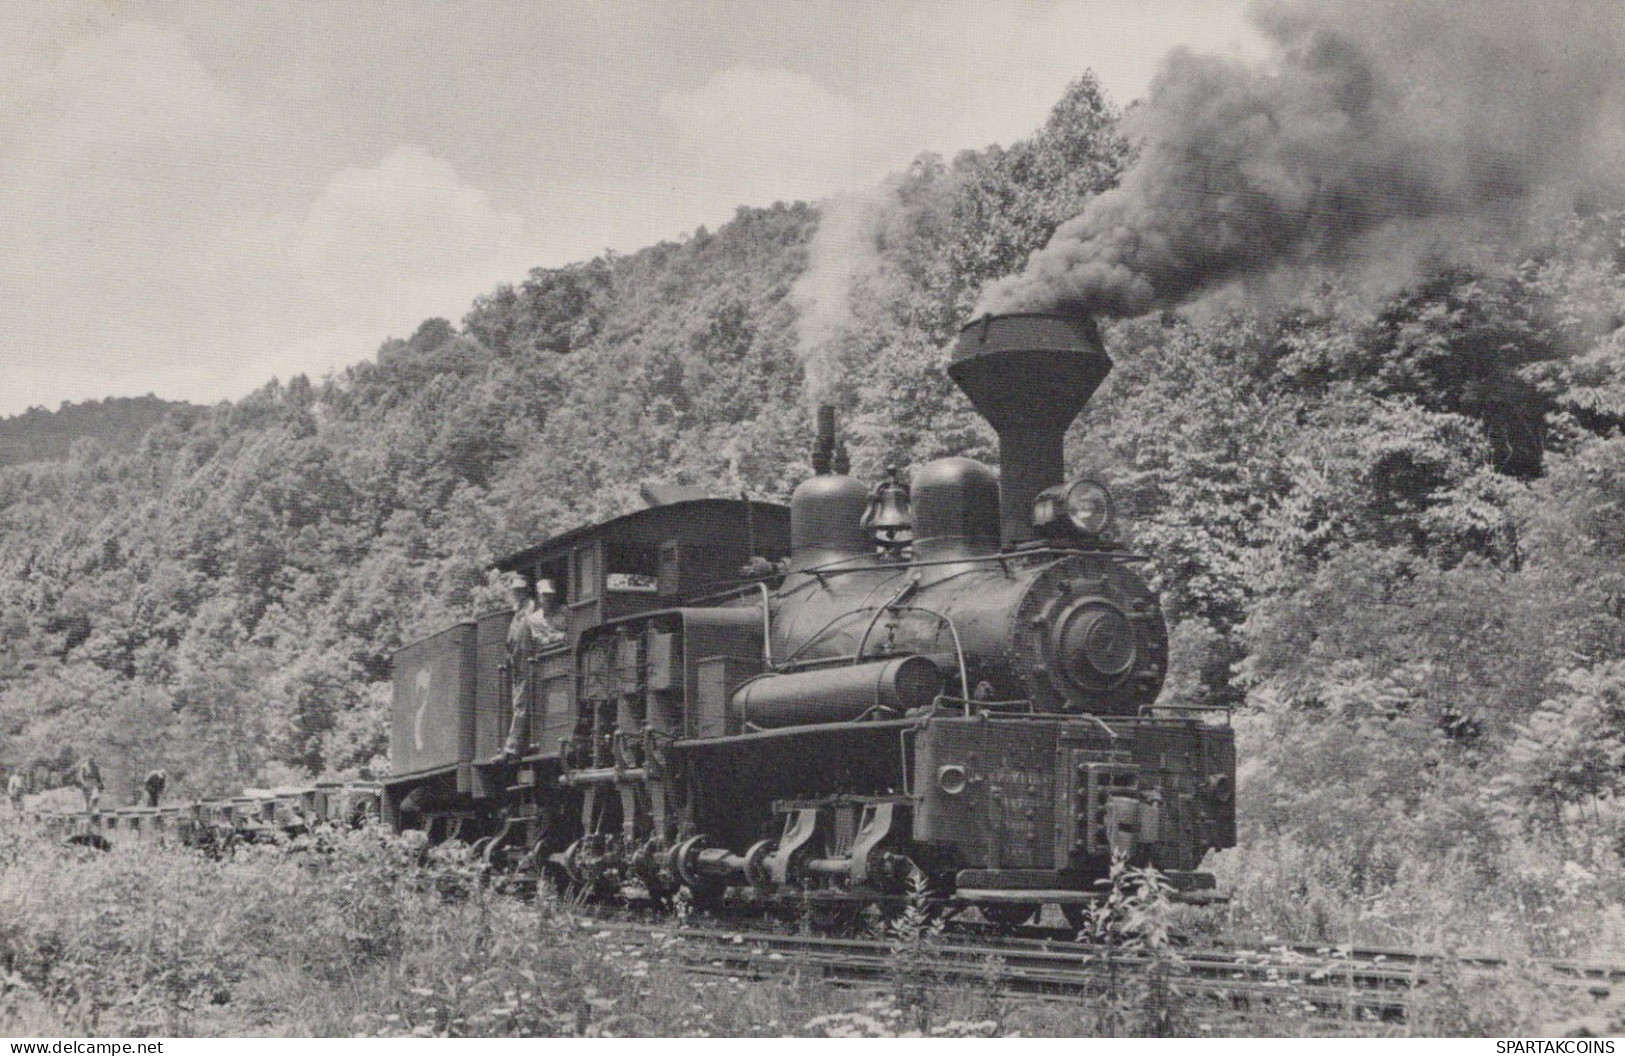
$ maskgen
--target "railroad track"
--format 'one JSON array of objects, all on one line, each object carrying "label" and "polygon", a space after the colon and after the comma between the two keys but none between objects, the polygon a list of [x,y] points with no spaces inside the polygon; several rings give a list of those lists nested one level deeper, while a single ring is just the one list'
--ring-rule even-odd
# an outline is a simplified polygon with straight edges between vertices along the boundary
[{"label": "railroad track", "polygon": [[[904,965],[919,981],[944,986],[973,984],[996,987],[1004,993],[1057,998],[1081,998],[1107,993],[1130,978],[1158,969],[1187,992],[1198,992],[1240,1008],[1261,1002],[1296,1001],[1329,1016],[1365,1021],[1402,1019],[1412,999],[1445,971],[1491,975],[1514,967],[1504,959],[1482,955],[1443,954],[1400,949],[1266,942],[1207,947],[1177,945],[1158,955],[1135,949],[1078,942],[1069,929],[1028,926],[1011,929],[957,919],[902,955],[895,940],[763,931],[764,919],[717,925],[626,919],[625,910],[579,907],[587,923],[629,944],[659,942],[690,971],[760,976],[789,971],[812,971],[831,979],[858,983],[895,977]],[[35,820],[60,834],[108,832],[148,840],[218,830],[249,838],[261,829],[281,829],[364,807],[372,788],[338,786],[316,790],[286,790],[219,803],[191,804],[157,810],[133,808],[90,814],[38,812]],[[1604,999],[1625,991],[1625,966],[1558,959],[1538,959],[1528,963],[1549,974],[1554,984]],[[516,890],[535,889],[533,882],[515,884]]]},{"label": "railroad track", "polygon": [[[1289,1002],[1329,1017],[1364,1022],[1399,1021],[1445,966],[1446,958],[1409,951],[1293,947],[1173,949],[1156,956],[1143,950],[1018,937],[983,938],[972,942],[948,932],[912,944],[879,938],[844,938],[686,925],[658,925],[601,919],[583,922],[607,941],[653,946],[688,970],[760,978],[791,972],[811,972],[827,979],[858,984],[894,980],[906,975],[912,983],[939,986],[985,985],[1005,994],[1076,1000],[1108,995],[1155,970],[1187,996],[1203,996],[1222,1008],[1241,1010]],[[1625,967],[1547,961],[1556,985],[1584,986],[1596,996],[1607,996],[1608,984],[1625,980]],[[1454,970],[1485,975],[1508,966],[1492,958],[1448,959]]]}]

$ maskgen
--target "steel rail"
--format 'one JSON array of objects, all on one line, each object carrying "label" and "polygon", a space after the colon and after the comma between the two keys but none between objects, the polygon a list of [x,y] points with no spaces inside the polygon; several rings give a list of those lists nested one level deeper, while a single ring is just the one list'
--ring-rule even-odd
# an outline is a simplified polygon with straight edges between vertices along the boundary
[{"label": "steel rail", "polygon": [[[1513,962],[1481,956],[1458,958],[1429,952],[1274,944],[1251,947],[1172,948],[1159,955],[1131,948],[1002,936],[968,944],[948,933],[915,944],[878,938],[841,938],[683,925],[652,926],[601,920],[583,926],[619,935],[629,943],[660,940],[686,970],[722,970],[753,975],[797,969],[816,970],[833,981],[872,981],[910,973],[921,981],[943,986],[992,985],[1007,993],[1078,999],[1102,995],[1120,982],[1118,975],[1134,976],[1160,968],[1168,980],[1188,994],[1228,1000],[1235,1006],[1284,1000],[1312,1005],[1321,1015],[1389,1020],[1402,1018],[1415,998],[1437,978],[1436,971],[1450,964],[1478,976],[1512,968]],[[1625,966],[1543,960],[1530,962],[1551,971],[1555,985],[1588,989],[1593,997],[1608,996],[1597,980],[1625,980]]]}]

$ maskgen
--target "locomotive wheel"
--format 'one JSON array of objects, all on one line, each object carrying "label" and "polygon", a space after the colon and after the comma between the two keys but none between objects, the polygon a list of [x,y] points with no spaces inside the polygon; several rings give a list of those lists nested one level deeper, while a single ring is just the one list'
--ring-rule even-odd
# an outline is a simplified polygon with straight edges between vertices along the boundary
[{"label": "locomotive wheel", "polygon": [[1012,929],[1028,923],[1037,916],[1042,907],[1030,904],[993,903],[979,905],[978,909],[984,919],[1002,929]]}]

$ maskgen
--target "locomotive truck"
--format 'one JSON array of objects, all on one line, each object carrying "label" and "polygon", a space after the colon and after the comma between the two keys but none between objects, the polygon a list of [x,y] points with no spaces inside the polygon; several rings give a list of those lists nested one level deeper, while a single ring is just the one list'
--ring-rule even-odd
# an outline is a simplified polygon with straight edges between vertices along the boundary
[{"label": "locomotive truck", "polygon": [[1063,436],[1112,366],[1090,319],[1028,314],[983,317],[960,332],[947,371],[999,435],[999,468],[961,457],[940,458],[869,486],[846,474],[830,411],[821,410],[812,457],[814,471],[783,504],[689,496],[555,536],[496,562],[497,570],[562,585],[564,640],[529,658],[529,750],[514,763],[486,764],[509,732],[512,684],[505,611],[460,623],[395,655],[391,775],[382,788],[387,822],[473,842],[490,863],[540,873],[591,896],[794,903],[827,914],[898,898],[922,876],[931,897],[1015,924],[1054,904],[1075,921],[1118,855],[1158,868],[1184,897],[1199,901],[1214,883],[1200,868],[1206,851],[1235,844],[1235,754],[1227,712],[1158,701],[1167,665],[1167,632],[1158,600],[1136,568],[1144,559],[1113,541],[1111,496],[1096,482],[1063,478]]}]

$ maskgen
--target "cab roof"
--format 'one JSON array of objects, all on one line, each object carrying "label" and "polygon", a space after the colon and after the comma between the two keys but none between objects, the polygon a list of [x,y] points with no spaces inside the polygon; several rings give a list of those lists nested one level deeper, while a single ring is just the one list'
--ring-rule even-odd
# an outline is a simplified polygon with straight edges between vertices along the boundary
[{"label": "cab roof", "polygon": [[500,571],[524,571],[555,560],[589,540],[600,539],[613,549],[652,549],[670,541],[708,545],[727,540],[745,551],[776,559],[789,551],[790,511],[787,505],[755,500],[716,498],[699,498],[643,508],[605,522],[583,525],[496,560],[492,567]]}]

